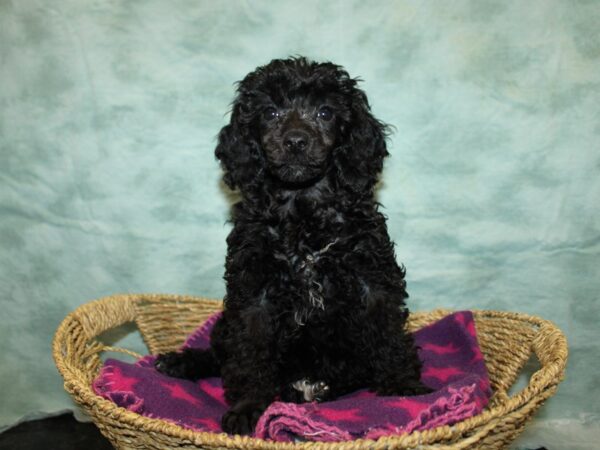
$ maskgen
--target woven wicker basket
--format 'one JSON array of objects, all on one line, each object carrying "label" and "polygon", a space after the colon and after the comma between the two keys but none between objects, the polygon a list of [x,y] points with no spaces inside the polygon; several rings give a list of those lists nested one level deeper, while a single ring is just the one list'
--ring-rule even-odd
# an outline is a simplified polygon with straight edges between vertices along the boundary
[{"label": "woven wicker basket", "polygon": [[[91,417],[102,433],[119,449],[274,449],[286,450],[431,449],[502,449],[515,439],[541,404],[554,393],[563,376],[567,357],[566,339],[559,329],[550,322],[523,314],[489,311],[474,311],[479,340],[485,357],[494,394],[488,407],[480,414],[452,426],[445,426],[406,435],[384,437],[375,441],[359,440],[340,443],[277,443],[253,438],[192,431],[164,421],[144,417],[120,407],[96,395],[90,387],[102,364],[99,352],[122,350],[104,345],[99,338],[103,332],[129,322],[135,322],[152,354],[176,349],[201,321],[221,308],[221,303],[213,300],[191,297],[160,295],[119,295],[101,299],[81,306],[65,318],[56,332],[53,344],[53,355],[57,366],[64,379],[64,386],[74,399]],[[531,377],[527,386],[516,394],[510,395],[509,390],[533,352],[542,366]],[[415,330],[445,316],[449,311],[437,310],[429,313],[416,313],[411,316],[409,328]]]}]

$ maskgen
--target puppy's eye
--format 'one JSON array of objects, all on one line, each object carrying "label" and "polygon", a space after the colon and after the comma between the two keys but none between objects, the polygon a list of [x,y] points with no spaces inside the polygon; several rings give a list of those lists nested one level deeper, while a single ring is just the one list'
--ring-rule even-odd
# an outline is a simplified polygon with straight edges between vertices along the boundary
[{"label": "puppy's eye", "polygon": [[263,116],[265,120],[269,121],[273,120],[279,116],[279,113],[275,108],[271,107],[267,107],[263,112]]},{"label": "puppy's eye", "polygon": [[317,114],[317,117],[322,120],[327,121],[331,120],[333,117],[333,113],[332,109],[326,106],[320,108]]}]

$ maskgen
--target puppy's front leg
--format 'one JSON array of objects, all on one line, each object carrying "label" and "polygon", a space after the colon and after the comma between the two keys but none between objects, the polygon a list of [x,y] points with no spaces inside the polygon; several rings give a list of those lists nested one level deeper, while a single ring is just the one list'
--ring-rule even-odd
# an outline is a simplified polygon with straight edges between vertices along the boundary
[{"label": "puppy's front leg", "polygon": [[234,376],[228,376],[227,372],[223,372],[223,381],[227,400],[231,406],[221,419],[222,430],[230,434],[239,434],[243,435],[252,433],[259,418],[272,401],[274,401],[280,389],[275,380],[275,369],[266,365],[248,361],[251,365],[245,370],[238,371]]},{"label": "puppy's front leg", "polygon": [[[225,432],[232,434],[251,434],[260,416],[272,401],[279,395],[281,388],[279,366],[282,357],[278,352],[278,346],[268,314],[258,308],[249,308],[242,311],[237,311],[231,322],[226,322],[231,325],[235,325],[236,329],[229,332],[224,343],[226,356],[221,368],[221,372],[226,399],[230,405],[230,409],[225,413],[222,419],[222,427]],[[226,314],[232,314],[229,310]]]},{"label": "puppy's front leg", "polygon": [[270,403],[270,401],[246,398],[238,401],[223,415],[221,423],[223,431],[230,434],[248,435],[252,433],[260,417]]}]

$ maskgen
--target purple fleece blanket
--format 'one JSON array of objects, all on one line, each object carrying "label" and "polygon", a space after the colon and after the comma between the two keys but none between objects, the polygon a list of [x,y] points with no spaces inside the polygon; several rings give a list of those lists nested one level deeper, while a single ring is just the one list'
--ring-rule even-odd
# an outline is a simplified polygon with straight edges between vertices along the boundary
[{"label": "purple fleece blanket", "polygon": [[[412,397],[377,396],[365,390],[359,391],[330,402],[295,404],[276,401],[270,405],[258,422],[255,437],[280,441],[306,440],[325,441],[342,441],[360,438],[375,439],[385,435],[408,433],[454,423],[480,413],[488,402],[491,392],[487,371],[477,340],[474,320],[470,311],[454,313],[414,333],[423,364],[422,381],[435,391],[430,394]],[[220,418],[227,409],[220,378],[209,378],[194,382],[171,378],[157,372],[153,366],[154,356],[147,356],[132,364],[112,359],[107,360],[93,386],[95,392],[121,406],[145,416],[163,419],[194,430],[214,432],[221,432]],[[210,332],[219,314],[215,314],[188,338],[183,347],[208,348]]]}]

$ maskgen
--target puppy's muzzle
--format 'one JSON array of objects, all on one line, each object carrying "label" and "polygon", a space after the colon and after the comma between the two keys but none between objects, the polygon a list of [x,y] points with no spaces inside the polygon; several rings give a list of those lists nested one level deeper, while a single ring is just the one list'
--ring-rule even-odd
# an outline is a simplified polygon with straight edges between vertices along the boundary
[{"label": "puppy's muzzle", "polygon": [[286,132],[283,137],[283,145],[286,150],[296,152],[300,152],[304,151],[309,148],[312,144],[312,140],[308,133],[301,130],[295,129]]}]

